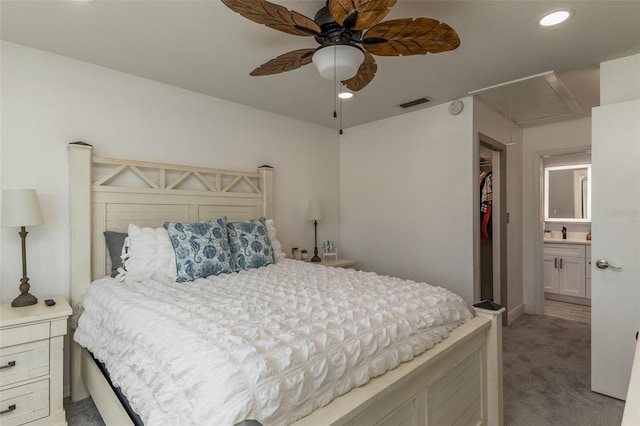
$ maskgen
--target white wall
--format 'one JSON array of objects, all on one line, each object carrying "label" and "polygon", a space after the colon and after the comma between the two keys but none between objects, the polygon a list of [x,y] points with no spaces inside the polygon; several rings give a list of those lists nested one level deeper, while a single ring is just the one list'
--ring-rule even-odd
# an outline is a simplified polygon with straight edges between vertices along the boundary
[{"label": "white wall", "polygon": [[541,286],[542,238],[543,220],[541,204],[541,153],[563,153],[589,150],[591,143],[591,118],[580,119],[533,127],[524,129],[523,142],[522,184],[523,240],[523,298],[526,313],[542,314],[542,290]]},{"label": "white wall", "polygon": [[600,105],[605,105],[623,102],[640,98],[640,54],[630,56],[606,62],[601,64]]},{"label": "white wall", "polygon": [[473,157],[472,125],[473,105],[470,98],[464,98],[465,107],[461,115],[453,116],[448,113],[448,105],[444,104],[381,120],[345,130],[340,143],[340,172],[341,180],[340,209],[341,249],[346,257],[356,259],[361,268],[384,274],[422,281],[449,288],[464,297],[468,304],[473,302]]},{"label": "white wall", "polygon": [[[258,110],[78,61],[2,41],[1,49],[1,180],[3,189],[32,188],[38,189],[45,225],[31,228],[27,240],[28,273],[34,294],[41,299],[55,295],[69,296],[69,229],[67,143],[80,140],[95,145],[95,155],[230,169],[254,170],[260,165],[269,164],[275,167],[275,188],[274,215],[283,247],[288,251],[293,243],[313,249],[313,225],[303,219],[309,199],[324,200],[326,218],[319,226],[319,239],[333,239],[339,244],[338,224],[339,182],[339,137],[336,131]],[[17,295],[21,269],[20,241],[15,228],[5,228],[0,231],[1,264],[0,279],[2,303],[8,303]]]},{"label": "white wall", "polygon": [[[510,120],[474,99],[473,120],[473,133],[476,137],[480,133],[506,145],[507,172],[506,179],[506,210],[509,214],[509,221],[507,229],[507,301],[509,324],[523,313],[522,257],[522,172],[523,130]],[[475,230],[474,239],[479,242],[479,225]],[[479,223],[479,208],[475,222]],[[478,201],[476,205],[479,206],[479,194],[477,194]],[[478,272],[475,277],[480,277]]]}]

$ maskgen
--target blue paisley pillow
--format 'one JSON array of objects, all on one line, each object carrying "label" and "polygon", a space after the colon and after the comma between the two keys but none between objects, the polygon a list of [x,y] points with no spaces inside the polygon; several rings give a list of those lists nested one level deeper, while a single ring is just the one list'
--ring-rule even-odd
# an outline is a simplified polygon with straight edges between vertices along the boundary
[{"label": "blue paisley pillow", "polygon": [[237,271],[265,266],[274,263],[274,253],[271,242],[268,236],[265,217],[260,219],[242,222],[227,223],[229,242],[232,255],[235,261]]},{"label": "blue paisley pillow", "polygon": [[168,233],[175,253],[177,270],[177,282],[193,281],[197,278],[226,273],[235,272],[235,264],[229,248],[226,223],[226,216],[216,220],[199,223],[181,223],[165,222],[164,227]]}]

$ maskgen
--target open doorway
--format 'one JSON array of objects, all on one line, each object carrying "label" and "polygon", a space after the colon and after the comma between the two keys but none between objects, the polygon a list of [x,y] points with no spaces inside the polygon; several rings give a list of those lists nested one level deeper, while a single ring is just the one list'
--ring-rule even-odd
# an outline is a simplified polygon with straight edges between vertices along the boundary
[{"label": "open doorway", "polygon": [[[479,295],[481,300],[491,300],[507,308],[507,232],[508,214],[506,210],[506,146],[499,142],[483,134],[479,134],[478,143],[478,158],[479,170],[478,179],[479,203],[477,207],[480,211],[479,230],[479,239],[477,246],[479,273]],[[503,317],[503,324],[508,324],[507,313]]]},{"label": "open doorway", "polygon": [[542,216],[540,235],[543,235],[542,244],[542,264],[537,266],[542,269],[540,289],[544,315],[590,324],[591,302],[591,215],[591,198],[590,194],[591,182],[591,150],[587,148],[557,152],[540,153],[540,169],[541,180],[540,209]]}]

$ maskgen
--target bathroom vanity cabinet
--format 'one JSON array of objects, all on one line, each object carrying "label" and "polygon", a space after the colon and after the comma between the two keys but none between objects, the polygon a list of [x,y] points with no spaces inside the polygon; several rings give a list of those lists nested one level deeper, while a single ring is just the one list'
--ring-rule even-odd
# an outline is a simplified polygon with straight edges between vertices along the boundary
[{"label": "bathroom vanity cabinet", "polygon": [[554,294],[585,299],[590,298],[590,286],[587,285],[587,264],[590,268],[590,255],[587,259],[587,252],[585,244],[549,243],[544,243],[544,258],[543,274],[544,290],[549,296]]}]

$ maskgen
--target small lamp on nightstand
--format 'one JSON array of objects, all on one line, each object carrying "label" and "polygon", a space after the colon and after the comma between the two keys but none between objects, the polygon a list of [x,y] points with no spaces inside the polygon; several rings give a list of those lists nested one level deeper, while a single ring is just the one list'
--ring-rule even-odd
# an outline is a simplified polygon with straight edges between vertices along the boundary
[{"label": "small lamp on nightstand", "polygon": [[315,239],[314,252],[314,256],[309,260],[312,262],[321,262],[321,258],[318,256],[317,237],[317,221],[323,219],[324,215],[322,206],[322,202],[317,200],[310,201],[306,215],[307,220],[314,221],[314,231]]},{"label": "small lamp on nightstand", "polygon": [[36,191],[32,189],[22,189],[18,190],[2,190],[2,210],[1,223],[3,227],[12,227],[17,226],[21,227],[20,235],[22,242],[22,262],[23,276],[21,280],[20,288],[21,294],[12,301],[11,306],[16,307],[29,306],[37,303],[37,298],[29,293],[30,285],[27,275],[26,252],[26,237],[28,233],[24,228],[27,226],[39,225],[43,223],[43,219]]}]

